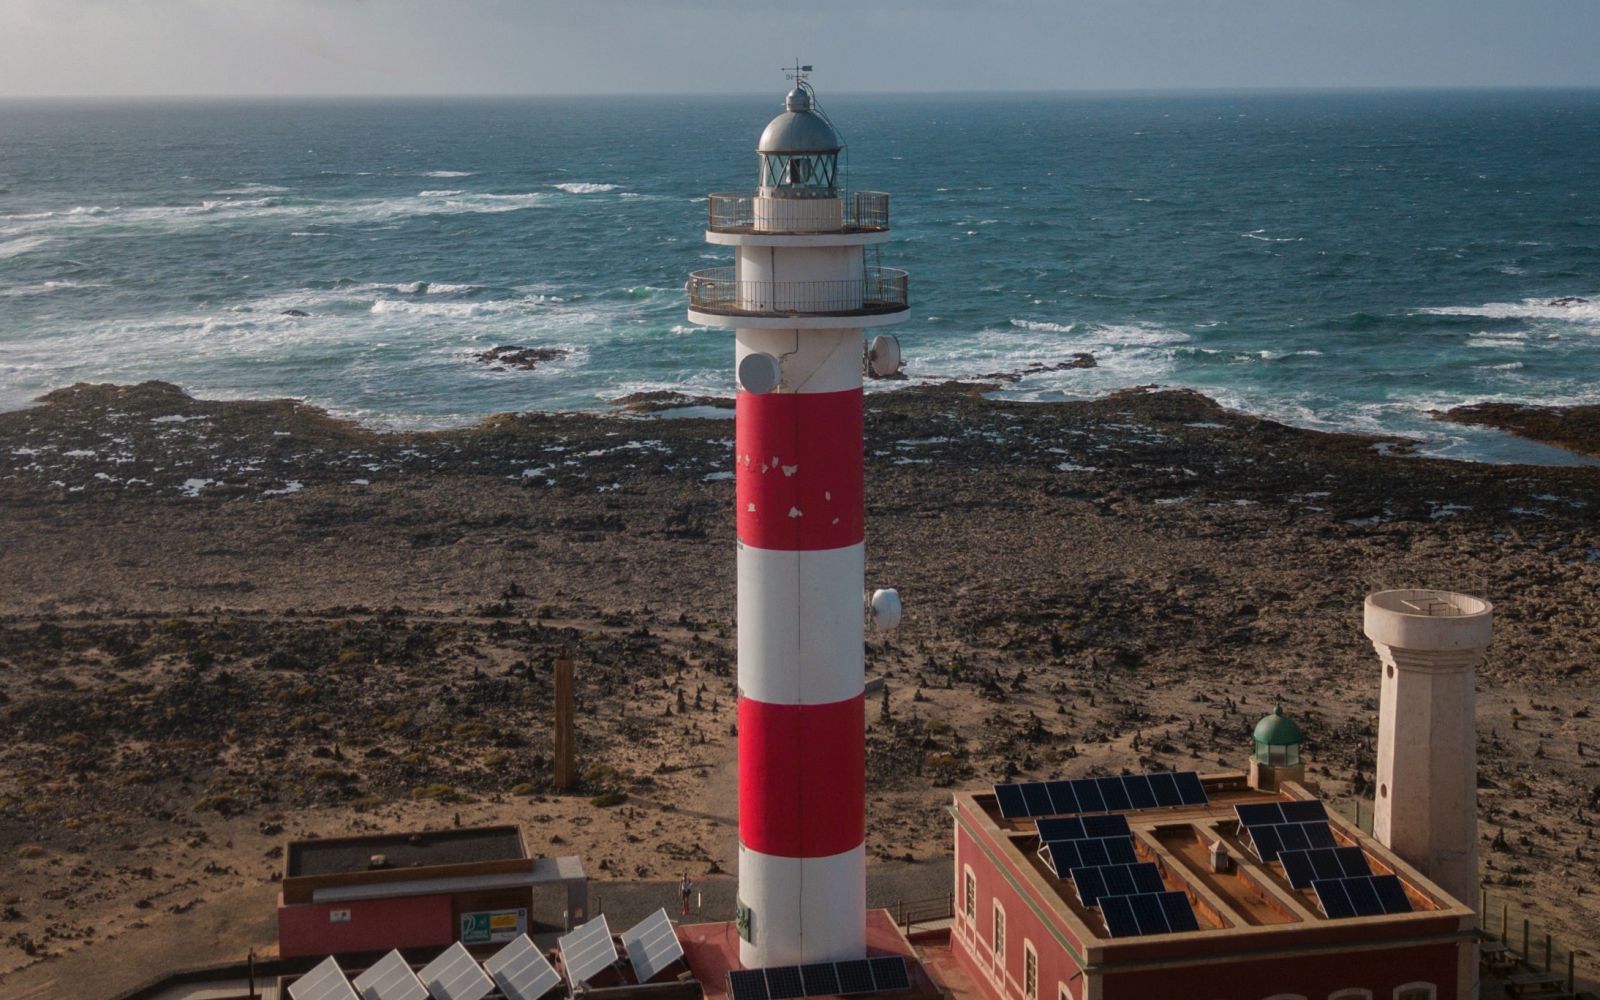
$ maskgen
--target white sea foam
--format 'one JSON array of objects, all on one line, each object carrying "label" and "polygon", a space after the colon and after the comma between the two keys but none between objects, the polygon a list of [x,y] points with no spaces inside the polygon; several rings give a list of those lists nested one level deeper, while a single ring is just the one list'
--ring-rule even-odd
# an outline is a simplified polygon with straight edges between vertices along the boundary
[{"label": "white sea foam", "polygon": [[1464,346],[1469,348],[1480,349],[1523,350],[1528,347],[1528,333],[1514,332],[1503,334],[1480,334],[1469,337]]},{"label": "white sea foam", "polygon": [[423,190],[418,193],[418,197],[428,198],[437,197],[451,197],[464,195],[468,192],[460,189],[441,189],[437,190]]},{"label": "white sea foam", "polygon": [[1270,237],[1265,234],[1265,230],[1260,229],[1241,234],[1242,237],[1269,243],[1277,243],[1298,242],[1303,241],[1304,237]]},{"label": "white sea foam", "polygon": [[467,171],[443,170],[435,170],[425,172],[421,175],[433,178],[460,178],[474,176],[475,172]]},{"label": "white sea foam", "polygon": [[6,259],[13,258],[40,248],[49,242],[48,238],[43,236],[36,236],[12,240],[0,244],[0,259]]},{"label": "white sea foam", "polygon": [[1481,317],[1495,319],[1543,319],[1585,324],[1600,324],[1600,301],[1590,298],[1585,301],[1561,305],[1551,298],[1528,298],[1519,303],[1490,303],[1474,306],[1458,306],[1430,307],[1417,310],[1421,314],[1428,315]]},{"label": "white sea foam", "polygon": [[100,287],[93,284],[84,284],[68,280],[47,280],[40,282],[18,286],[0,292],[0,297],[22,297],[39,295],[79,288]]},{"label": "white sea foam", "polygon": [[218,190],[212,193],[221,196],[253,195],[279,193],[284,193],[290,190],[286,187],[269,184],[252,182],[243,184],[232,188]]},{"label": "white sea foam", "polygon": [[553,185],[558,189],[571,194],[586,194],[610,192],[617,189],[618,185],[606,183],[584,182],[567,182]]}]

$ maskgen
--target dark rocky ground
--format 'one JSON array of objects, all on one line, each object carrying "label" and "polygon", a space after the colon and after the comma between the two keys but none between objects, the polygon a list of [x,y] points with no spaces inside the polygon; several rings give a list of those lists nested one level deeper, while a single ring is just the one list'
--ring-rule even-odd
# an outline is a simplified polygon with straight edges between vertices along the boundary
[{"label": "dark rocky ground", "polygon": [[1504,403],[1483,403],[1452,408],[1439,415],[1441,419],[1462,424],[1488,426],[1588,455],[1600,456],[1600,405],[1551,407]]},{"label": "dark rocky ground", "polygon": [[[651,880],[733,868],[732,421],[637,415],[514,415],[448,433],[376,434],[295,402],[207,403],[155,383],[63,389],[32,410],[0,415],[0,857],[0,974],[70,951],[116,959],[148,946],[163,917],[216,906],[272,879],[284,837],[455,821],[521,821],[549,851],[579,851],[600,878]],[[1497,642],[1479,677],[1484,855],[1489,886],[1557,921],[1580,941],[1600,939],[1593,818],[1600,805],[1600,662],[1600,468],[1498,467],[1407,457],[1405,442],[1307,432],[1232,413],[1193,393],[1133,391],[1090,403],[1014,404],[988,401],[971,385],[874,393],[868,404],[868,585],[899,587],[908,609],[900,631],[870,640],[868,668],[888,689],[869,710],[870,852],[877,863],[937,860],[948,846],[947,792],[1012,773],[1086,775],[1147,766],[1242,767],[1252,721],[1278,700],[1309,729],[1314,778],[1337,800],[1370,793],[1378,662],[1360,632],[1361,595],[1377,586],[1436,585],[1486,592],[1497,604]],[[585,784],[575,796],[550,790],[549,663],[564,648],[579,660]]]}]

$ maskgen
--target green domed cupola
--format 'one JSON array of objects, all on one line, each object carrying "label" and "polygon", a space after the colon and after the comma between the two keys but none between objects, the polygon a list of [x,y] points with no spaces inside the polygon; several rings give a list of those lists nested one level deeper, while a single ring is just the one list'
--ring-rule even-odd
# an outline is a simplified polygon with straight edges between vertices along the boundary
[{"label": "green domed cupola", "polygon": [[1278,767],[1299,765],[1304,735],[1298,724],[1277,706],[1272,713],[1262,718],[1254,728],[1255,759],[1258,763]]}]

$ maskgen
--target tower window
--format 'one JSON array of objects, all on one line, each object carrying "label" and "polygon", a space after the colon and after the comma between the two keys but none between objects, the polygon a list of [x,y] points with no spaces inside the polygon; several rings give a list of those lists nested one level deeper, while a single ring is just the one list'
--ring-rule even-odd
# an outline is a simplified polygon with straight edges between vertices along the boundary
[{"label": "tower window", "polygon": [[976,914],[976,882],[974,874],[969,867],[964,874],[964,888],[963,907],[965,917],[969,924],[975,922]]},{"label": "tower window", "polygon": [[993,916],[992,945],[995,958],[1003,961],[1005,954],[1005,915],[998,903],[994,907]]},{"label": "tower window", "polygon": [[1024,947],[1024,994],[1027,1000],[1037,1000],[1038,994],[1038,981],[1037,956],[1035,951],[1031,945],[1025,942]]}]

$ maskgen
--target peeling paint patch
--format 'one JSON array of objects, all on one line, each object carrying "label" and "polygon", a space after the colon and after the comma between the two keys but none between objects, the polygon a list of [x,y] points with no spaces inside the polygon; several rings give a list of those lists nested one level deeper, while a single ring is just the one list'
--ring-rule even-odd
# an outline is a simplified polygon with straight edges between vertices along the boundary
[{"label": "peeling paint patch", "polygon": [[802,512],[796,507],[791,507],[787,515],[791,518],[798,518],[802,516]]}]

